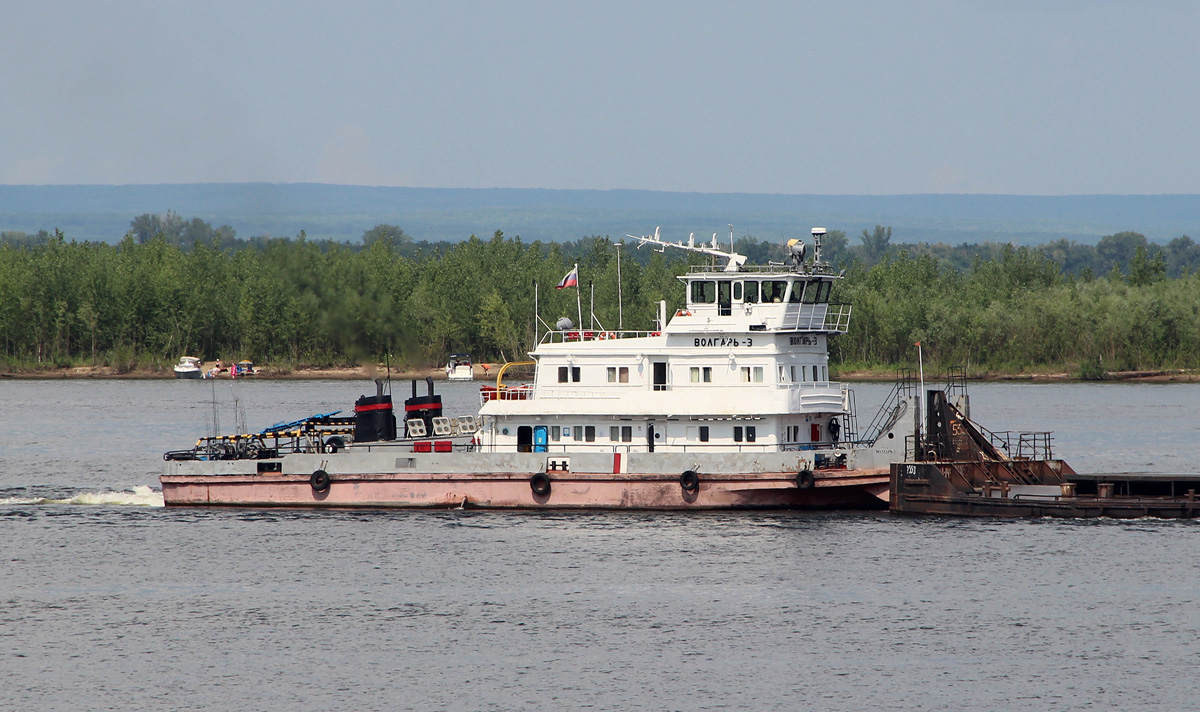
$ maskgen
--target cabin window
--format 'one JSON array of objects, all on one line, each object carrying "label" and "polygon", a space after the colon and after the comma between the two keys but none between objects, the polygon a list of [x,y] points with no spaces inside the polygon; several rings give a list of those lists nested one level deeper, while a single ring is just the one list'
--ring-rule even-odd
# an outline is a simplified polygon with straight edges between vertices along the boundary
[{"label": "cabin window", "polygon": [[763,382],[764,378],[764,368],[761,366],[757,366],[753,367],[741,367],[741,381],[744,383],[754,382],[759,383]]},{"label": "cabin window", "polygon": [[610,383],[618,382],[623,383],[629,383],[629,371],[628,367],[607,367],[607,381]]},{"label": "cabin window", "polygon": [[610,426],[610,440],[613,442],[632,442],[632,426]]},{"label": "cabin window", "polygon": [[595,442],[596,438],[596,430],[595,426],[585,426],[584,431],[584,440],[587,442]]},{"label": "cabin window", "polygon": [[733,440],[736,442],[743,442],[743,426],[733,426]]},{"label": "cabin window", "polygon": [[571,380],[574,382],[580,382],[581,378],[581,367],[571,367]]},{"label": "cabin window", "polygon": [[711,304],[716,302],[716,283],[713,281],[706,281],[699,280],[691,282],[691,302],[699,304]]},{"label": "cabin window", "polygon": [[562,430],[560,426],[551,426],[550,431],[550,440],[556,442],[561,440],[561,430]]},{"label": "cabin window", "polygon": [[746,281],[744,284],[744,302],[749,303],[757,303],[759,300],[759,282],[755,281]]},{"label": "cabin window", "polygon": [[746,441],[751,443],[756,442],[756,426],[746,426],[745,430],[746,434]]},{"label": "cabin window", "polygon": [[689,369],[690,377],[690,381],[693,383],[700,383],[700,367],[692,367]]},{"label": "cabin window", "polygon": [[690,375],[690,381],[693,383],[712,383],[712,367],[690,367],[689,371]]},{"label": "cabin window", "polygon": [[558,367],[558,383],[564,383],[568,382],[569,376],[569,368],[565,366],[560,366],[562,367]]},{"label": "cabin window", "polygon": [[615,442],[619,441],[619,426],[610,426],[610,441]]},{"label": "cabin window", "polygon": [[792,284],[789,300],[790,303],[800,303],[805,292],[805,282],[800,280],[796,280]]},{"label": "cabin window", "polygon": [[699,426],[699,440],[702,442],[709,442],[709,426]]}]

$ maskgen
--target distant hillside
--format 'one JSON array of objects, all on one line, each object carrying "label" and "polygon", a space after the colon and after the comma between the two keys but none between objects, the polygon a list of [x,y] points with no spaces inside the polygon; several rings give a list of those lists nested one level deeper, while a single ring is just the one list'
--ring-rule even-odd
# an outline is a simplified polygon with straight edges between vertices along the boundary
[{"label": "distant hillside", "polygon": [[617,238],[627,233],[645,234],[660,226],[668,239],[685,239],[690,231],[706,238],[717,231],[724,239],[732,222],[736,236],[752,235],[765,240],[804,234],[814,225],[843,230],[853,238],[877,224],[893,226],[893,243],[944,242],[952,244],[1000,241],[1039,245],[1062,237],[1091,245],[1104,235],[1131,229],[1160,244],[1184,234],[1200,237],[1200,195],[1102,196],[905,195],[897,196],[849,196],[681,193],[625,190],[461,189],[397,188],[308,184],[182,184],[172,185],[76,186],[0,186],[0,231],[63,230],[68,239],[116,242],[127,232],[134,216],[171,210],[186,218],[200,217],[215,226],[230,225],[243,238],[261,235],[294,236],[303,230],[313,239],[358,240],[364,231],[380,223],[396,224],[418,240],[461,240],[472,234],[487,236],[498,230],[525,240],[560,241],[598,234]]}]

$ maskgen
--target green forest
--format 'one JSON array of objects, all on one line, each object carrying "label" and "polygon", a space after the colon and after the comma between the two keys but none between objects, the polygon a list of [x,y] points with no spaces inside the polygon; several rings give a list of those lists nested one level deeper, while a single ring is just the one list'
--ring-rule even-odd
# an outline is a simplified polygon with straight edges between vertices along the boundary
[{"label": "green forest", "polygon": [[[665,254],[596,235],[565,243],[528,243],[501,233],[454,243],[416,243],[397,226],[379,225],[365,232],[359,243],[308,240],[303,232],[294,238],[238,238],[232,229],[170,214],[137,216],[120,244],[77,242],[60,233],[0,233],[0,370],[24,373],[81,365],[108,366],[122,373],[138,369],[167,369],[182,355],[228,360],[250,359],[280,370],[389,361],[396,368],[436,366],[451,352],[468,351],[479,360],[518,360],[535,344],[541,330],[534,311],[549,325],[566,315],[577,322],[575,289],[555,290],[557,282],[578,262],[585,327],[594,313],[601,329],[652,329],[660,298],[673,310],[682,305],[683,289],[676,277],[698,258]],[[849,333],[830,340],[833,362],[840,371],[912,366],[915,341],[922,341],[928,368],[966,366],[970,375],[1055,371],[1096,379],[1111,371],[1195,369],[1200,349],[1200,247],[1184,235],[1161,247],[1130,231],[1107,236],[1094,246],[1064,241],[1038,247],[1000,245],[891,244],[891,228],[876,226],[851,240],[843,231],[830,230],[823,255],[846,273],[833,298],[854,305]],[[783,258],[783,245],[745,235],[734,246],[754,262]]]}]

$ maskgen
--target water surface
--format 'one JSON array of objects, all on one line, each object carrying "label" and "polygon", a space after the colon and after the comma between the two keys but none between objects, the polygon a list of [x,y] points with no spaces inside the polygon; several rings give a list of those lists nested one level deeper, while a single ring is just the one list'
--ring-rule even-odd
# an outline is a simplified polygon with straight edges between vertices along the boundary
[{"label": "water surface", "polygon": [[[9,427],[0,447],[0,657],[0,709],[394,710],[629,709],[1029,710],[1196,709],[1200,524],[1168,521],[1012,521],[898,517],[883,513],[625,513],[371,512],[169,509],[153,506],[162,451],[188,446],[212,424],[214,392],[221,429],[230,431],[241,407],[252,430],[295,416],[346,409],[372,385],[342,382],[0,381],[0,417]],[[1079,470],[1193,471],[1200,416],[1200,387],[1189,385],[1075,385],[989,384],[971,387],[974,416],[993,430],[1054,430],[1057,450]],[[470,383],[440,386],[452,410],[475,407]],[[887,386],[857,385],[862,418],[869,419]]]}]

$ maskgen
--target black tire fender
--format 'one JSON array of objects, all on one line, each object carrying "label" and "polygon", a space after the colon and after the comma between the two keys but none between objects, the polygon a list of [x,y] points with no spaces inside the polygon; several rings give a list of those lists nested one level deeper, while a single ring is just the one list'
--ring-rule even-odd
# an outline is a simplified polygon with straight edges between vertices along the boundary
[{"label": "black tire fender", "polygon": [[345,440],[340,436],[334,436],[329,438],[326,442],[327,449],[329,453],[336,453],[345,448],[346,446]]},{"label": "black tire fender", "polygon": [[700,480],[698,473],[693,470],[688,470],[681,473],[679,480],[681,488],[688,493],[696,492],[699,488]]},{"label": "black tire fender", "polygon": [[811,489],[814,485],[815,481],[814,475],[812,470],[807,468],[798,472],[796,476],[796,483],[799,488],[803,490]]},{"label": "black tire fender", "polygon": [[314,491],[320,493],[328,490],[331,482],[329,474],[324,469],[318,469],[311,474],[310,481],[310,485]]},{"label": "black tire fender", "polygon": [[551,490],[551,479],[547,473],[543,472],[539,472],[530,477],[530,484],[533,494],[540,496],[544,496],[549,494]]}]

